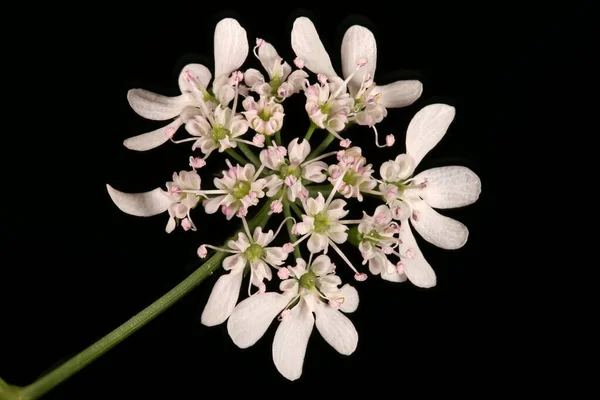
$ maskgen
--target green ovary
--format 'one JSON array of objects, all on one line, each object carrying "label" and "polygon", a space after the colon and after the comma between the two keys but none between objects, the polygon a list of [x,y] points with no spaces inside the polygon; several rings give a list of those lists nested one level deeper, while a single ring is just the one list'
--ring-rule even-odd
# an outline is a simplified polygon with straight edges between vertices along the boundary
[{"label": "green ovary", "polygon": [[215,142],[217,142],[226,138],[230,136],[230,131],[227,129],[221,126],[217,126],[213,128],[212,133],[212,137]]},{"label": "green ovary", "polygon": [[322,233],[327,231],[330,225],[330,222],[327,215],[325,211],[322,211],[314,216],[314,227],[313,231],[316,233]]},{"label": "green ovary", "polygon": [[291,175],[297,178],[301,178],[301,169],[299,166],[283,165],[280,169],[280,177],[283,179],[287,178],[286,177]]},{"label": "green ovary", "polygon": [[283,82],[282,78],[280,76],[276,75],[270,80],[269,84],[272,90],[272,93],[276,94],[278,89],[281,85]]},{"label": "green ovary", "polygon": [[267,109],[265,108],[259,113],[259,117],[264,121],[269,121],[271,117],[271,116]]},{"label": "green ovary", "polygon": [[262,258],[262,257],[264,253],[264,248],[261,246],[257,244],[253,243],[244,251],[244,255],[247,260],[252,262]]},{"label": "green ovary", "polygon": [[315,286],[316,278],[316,274],[312,271],[308,271],[308,272],[301,276],[299,280],[299,285],[304,288],[309,289],[313,289]]},{"label": "green ovary", "polygon": [[245,181],[237,181],[231,190],[231,194],[238,199],[242,199],[243,198],[249,194],[251,188],[251,184],[249,182]]},{"label": "green ovary", "polygon": [[358,184],[358,179],[360,175],[357,174],[351,171],[347,171],[342,179],[343,182],[350,186],[354,186]]}]

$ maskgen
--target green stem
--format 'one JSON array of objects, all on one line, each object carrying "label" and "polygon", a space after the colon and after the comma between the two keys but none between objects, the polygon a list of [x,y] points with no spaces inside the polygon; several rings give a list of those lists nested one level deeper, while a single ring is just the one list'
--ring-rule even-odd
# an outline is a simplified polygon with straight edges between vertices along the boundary
[{"label": "green stem", "polygon": [[305,138],[303,138],[307,141],[309,141],[312,136],[312,135],[315,130],[317,126],[311,121],[311,123],[305,135]]},{"label": "green stem", "polygon": [[320,144],[317,148],[310,153],[306,159],[307,161],[312,159],[316,157],[322,153],[331,143],[335,138],[331,133],[328,133],[328,135]]},{"label": "green stem", "polygon": [[260,167],[261,163],[259,159],[245,143],[239,142],[237,144],[239,148],[246,157],[254,164],[256,168]]},{"label": "green stem", "polygon": [[[292,233],[292,228],[293,224],[292,220],[288,219],[286,222],[286,225],[290,240],[294,244],[297,240],[297,236]],[[283,207],[284,217],[291,217],[290,206],[287,198],[285,197],[284,196],[283,203]],[[299,250],[298,246],[294,246],[294,254],[295,258],[301,258],[300,250]]]},{"label": "green stem", "polygon": [[[209,276],[213,274],[220,266],[227,253],[217,252],[188,277],[156,301],[120,326],[49,373],[29,385],[22,388],[11,386],[0,380],[0,400],[35,400],[82,369],[152,320],[187,294]],[[269,219],[270,201],[267,202],[249,223],[251,231],[257,226],[264,226]]]},{"label": "green stem", "polygon": [[290,205],[292,209],[297,215],[300,219],[302,217],[303,213],[299,208],[297,204],[295,203],[290,203]]},{"label": "green stem", "polygon": [[237,161],[242,165],[244,165],[248,163],[249,161],[242,157],[235,149],[231,148],[227,149],[225,152]]},{"label": "green stem", "polygon": [[321,192],[326,199],[329,195],[333,187],[330,185],[311,185],[306,187],[309,192],[309,196],[312,197],[319,195],[317,194]]},{"label": "green stem", "polygon": [[279,129],[275,134],[275,139],[276,143],[278,146],[281,145],[281,132]]}]

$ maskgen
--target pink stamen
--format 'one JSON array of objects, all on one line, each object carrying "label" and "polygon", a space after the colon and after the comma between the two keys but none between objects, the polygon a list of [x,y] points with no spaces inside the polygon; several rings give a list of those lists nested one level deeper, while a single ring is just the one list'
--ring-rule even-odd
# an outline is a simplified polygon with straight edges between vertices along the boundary
[{"label": "pink stamen", "polygon": [[171,186],[169,190],[169,191],[171,194],[179,196],[181,193],[181,189],[179,187],[175,186]]},{"label": "pink stamen", "polygon": [[337,168],[332,169],[331,176],[334,179],[338,179],[341,175],[341,171],[340,169],[336,167]]},{"label": "pink stamen", "polygon": [[366,280],[369,277],[364,273],[358,273],[354,275],[354,279],[357,281],[361,282]]},{"label": "pink stamen", "polygon": [[264,46],[265,42],[263,39],[259,38],[257,38],[256,41],[256,47],[257,47],[261,48],[260,47]]},{"label": "pink stamen", "polygon": [[282,212],[283,210],[283,205],[281,201],[279,200],[274,200],[270,205],[270,209],[272,212],[277,214]]},{"label": "pink stamen", "polygon": [[344,150],[341,150],[336,153],[336,157],[339,163],[340,162],[341,162],[344,156],[345,152]]},{"label": "pink stamen", "polygon": [[412,215],[412,219],[417,222],[418,222],[420,218],[419,215],[418,211],[414,210],[416,211],[413,211]]},{"label": "pink stamen", "polygon": [[248,196],[250,199],[255,199],[257,196],[256,192],[250,192],[249,191]]},{"label": "pink stamen", "polygon": [[255,145],[259,147],[263,147],[265,142],[265,136],[261,134],[256,134],[255,136],[254,134],[252,141]]},{"label": "pink stamen", "polygon": [[348,148],[350,146],[351,142],[349,139],[345,139],[341,141],[340,142],[340,147],[344,148]]},{"label": "pink stamen", "polygon": [[186,70],[184,73],[184,77],[185,81],[189,82],[193,80],[194,78],[191,72],[192,71]]},{"label": "pink stamen", "polygon": [[282,248],[284,252],[289,253],[293,252],[294,247],[293,244],[288,242],[289,243],[285,243]]},{"label": "pink stamen", "polygon": [[393,253],[393,248],[389,246],[383,246],[381,249],[384,254],[388,255]]},{"label": "pink stamen", "polygon": [[265,293],[266,289],[266,285],[262,282],[260,284],[259,282],[258,289],[259,287],[258,294],[260,294]]},{"label": "pink stamen", "polygon": [[247,216],[248,212],[247,208],[245,207],[240,207],[237,212],[236,215],[238,217],[243,217]]},{"label": "pink stamen", "polygon": [[289,270],[286,268],[280,268],[277,273],[278,277],[282,280],[289,278],[290,274]]},{"label": "pink stamen", "polygon": [[393,134],[388,134],[386,137],[386,144],[388,147],[392,147],[393,146],[395,142],[395,138]]},{"label": "pink stamen", "polygon": [[198,249],[197,252],[198,256],[203,259],[207,256],[208,251],[205,245],[201,245]]},{"label": "pink stamen", "polygon": [[428,183],[428,181],[426,177],[425,180],[418,185],[419,189],[425,189],[427,187]]},{"label": "pink stamen", "polygon": [[192,227],[192,225],[189,219],[187,218],[185,218],[181,220],[181,225],[185,232],[191,229]]},{"label": "pink stamen", "polygon": [[334,274],[336,270],[336,265],[335,263],[331,263],[330,268],[328,273],[330,274]]},{"label": "pink stamen", "polygon": [[297,68],[302,69],[305,67],[305,63],[304,62],[301,58],[297,57],[293,60],[294,64]]},{"label": "pink stamen", "polygon": [[309,193],[307,189],[306,188],[302,188],[300,192],[298,193],[298,197],[303,200],[306,200],[308,197]]},{"label": "pink stamen", "polygon": [[297,225],[299,224],[295,224],[293,225],[291,230],[292,234],[296,235],[300,234],[299,233]]},{"label": "pink stamen", "polygon": [[176,131],[176,129],[172,127],[168,127],[165,132],[165,133],[168,138],[172,138],[174,135]]},{"label": "pink stamen", "polygon": [[295,176],[291,175],[290,175],[285,178],[284,183],[288,186],[292,186],[297,182],[297,178]]},{"label": "pink stamen", "polygon": [[323,74],[318,74],[317,77],[318,81],[323,85],[325,85],[327,82],[327,77]]},{"label": "pink stamen", "polygon": [[407,258],[411,259],[411,260],[415,258],[416,254],[416,251],[414,249],[410,248],[408,249],[407,249],[405,253]]},{"label": "pink stamen", "polygon": [[330,299],[328,302],[328,303],[331,308],[338,309],[341,307],[341,303],[335,299]]},{"label": "pink stamen", "polygon": [[396,270],[399,275],[403,274],[404,272],[404,266],[402,262],[400,260],[396,265]]},{"label": "pink stamen", "polygon": [[358,66],[361,67],[365,66],[368,62],[367,58],[363,58],[365,57],[361,58],[360,58],[357,63]]},{"label": "pink stamen", "polygon": [[225,205],[222,205],[221,210],[222,213],[227,216],[231,215],[233,212],[233,210],[229,207]]},{"label": "pink stamen", "polygon": [[[389,201],[396,199],[398,193],[398,189],[396,186],[392,185],[388,185],[385,189],[384,196],[388,202]],[[401,213],[401,211],[400,207],[395,207],[394,211],[399,210]],[[398,220],[401,217],[397,216]]]},{"label": "pink stamen", "polygon": [[375,220],[377,224],[382,224],[385,220],[387,216],[386,215],[384,212],[380,212],[375,216]]},{"label": "pink stamen", "polygon": [[199,157],[190,157],[190,166],[194,168],[199,169],[205,166],[206,165],[206,161],[203,159]]}]

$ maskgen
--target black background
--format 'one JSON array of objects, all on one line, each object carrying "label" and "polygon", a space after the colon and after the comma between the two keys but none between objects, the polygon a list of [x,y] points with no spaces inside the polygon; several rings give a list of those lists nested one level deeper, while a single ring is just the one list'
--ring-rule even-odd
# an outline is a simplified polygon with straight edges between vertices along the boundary
[{"label": "black background", "polygon": [[[504,318],[512,289],[502,243],[505,224],[501,190],[516,162],[513,157],[524,134],[537,135],[527,105],[548,75],[542,55],[559,41],[569,15],[501,3],[484,7],[394,2],[393,10],[376,3],[353,9],[334,6],[330,9],[293,11],[271,2],[224,9],[195,2],[161,4],[135,3],[58,11],[29,48],[30,70],[14,84],[27,87],[23,110],[29,119],[20,137],[7,132],[7,153],[26,149],[17,169],[5,156],[5,190],[11,200],[3,209],[6,233],[3,248],[0,377],[13,384],[25,385],[106,334],[180,282],[200,264],[194,253],[201,242],[219,244],[234,228],[218,215],[206,216],[201,209],[193,215],[201,231],[165,233],[166,215],[143,219],[125,215],[112,204],[104,184],[132,193],[164,185],[174,171],[186,169],[190,146],[168,144],[141,154],[122,147],[122,140],[162,125],[140,118],[127,106],[126,91],[137,86],[167,95],[178,95],[177,76],[187,62],[201,62],[213,70],[213,27],[222,16],[234,16],[247,31],[251,49],[257,36],[269,41],[290,64],[294,57],[289,41],[293,18],[302,14],[312,18],[336,68],[340,70],[339,49],[344,30],[353,23],[366,24],[375,34],[378,46],[377,83],[384,84],[399,78],[420,78],[425,86],[421,98],[408,108],[390,110],[379,131],[397,133],[398,143],[391,149],[375,150],[367,128],[354,128],[349,134],[376,167],[404,150],[404,133],[411,117],[423,106],[440,100],[456,107],[457,117],[443,140],[421,163],[419,170],[450,164],[470,166],[481,178],[484,190],[477,204],[444,213],[465,223],[471,231],[467,245],[458,251],[445,251],[417,240],[438,276],[438,286],[425,291],[408,284],[392,284],[373,277],[357,285],[361,299],[360,308],[350,316],[360,335],[358,350],[348,358],[335,353],[315,331],[310,340],[302,378],[291,384],[279,375],[271,360],[271,344],[276,323],[254,347],[241,351],[230,341],[224,326],[208,328],[200,325],[200,315],[217,275],[210,278],[190,294],[124,342],[48,394],[46,399],[205,398],[208,389],[217,395],[232,395],[239,389],[247,395],[275,396],[290,393],[318,394],[323,390],[355,391],[358,387],[395,392],[408,389],[426,392],[434,388],[467,390],[475,382],[503,386],[504,375],[497,374],[514,331]],[[283,137],[305,133],[307,122],[301,100],[288,105]],[[205,183],[221,165],[201,172]],[[250,52],[246,66],[261,68]],[[32,19],[22,29],[39,29]],[[344,247],[358,263],[358,252]],[[512,360],[512,380],[519,363]],[[497,291],[498,280],[503,284],[502,294]]]}]

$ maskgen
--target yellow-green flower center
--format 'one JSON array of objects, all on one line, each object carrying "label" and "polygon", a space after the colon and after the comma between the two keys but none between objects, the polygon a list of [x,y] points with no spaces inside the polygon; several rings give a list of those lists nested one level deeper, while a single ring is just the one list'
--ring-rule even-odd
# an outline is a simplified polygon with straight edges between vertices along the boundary
[{"label": "yellow-green flower center", "polygon": [[275,75],[271,80],[269,83],[270,86],[272,91],[272,94],[276,94],[278,89],[281,85],[283,83],[283,79],[278,75]]},{"label": "yellow-green flower center", "polygon": [[226,138],[230,136],[230,131],[227,129],[221,126],[217,126],[213,128],[212,133],[212,137],[215,142],[217,142]]},{"label": "yellow-green flower center", "polygon": [[342,179],[343,182],[350,186],[354,186],[358,184],[358,179],[360,175],[352,171],[347,171],[344,175]]},{"label": "yellow-green flower center", "polygon": [[322,211],[317,214],[313,217],[314,219],[314,227],[313,231],[317,233],[322,233],[328,230],[328,229],[330,225],[330,220],[329,220],[326,212]]},{"label": "yellow-green flower center", "polygon": [[301,169],[299,166],[287,165],[288,164],[284,165],[280,168],[280,177],[283,179],[287,178],[286,177],[291,175],[297,178],[301,178]]},{"label": "yellow-green flower center", "polygon": [[243,198],[249,194],[251,188],[251,184],[249,182],[245,181],[237,181],[233,186],[231,190],[231,194],[238,199],[242,199]]},{"label": "yellow-green flower center", "polygon": [[316,274],[312,271],[310,270],[299,278],[299,285],[304,288],[309,289],[313,289],[315,286],[316,278]]},{"label": "yellow-green flower center", "polygon": [[244,255],[247,260],[252,262],[262,258],[262,257],[264,253],[264,248],[261,246],[255,243],[253,243],[244,251]]}]

